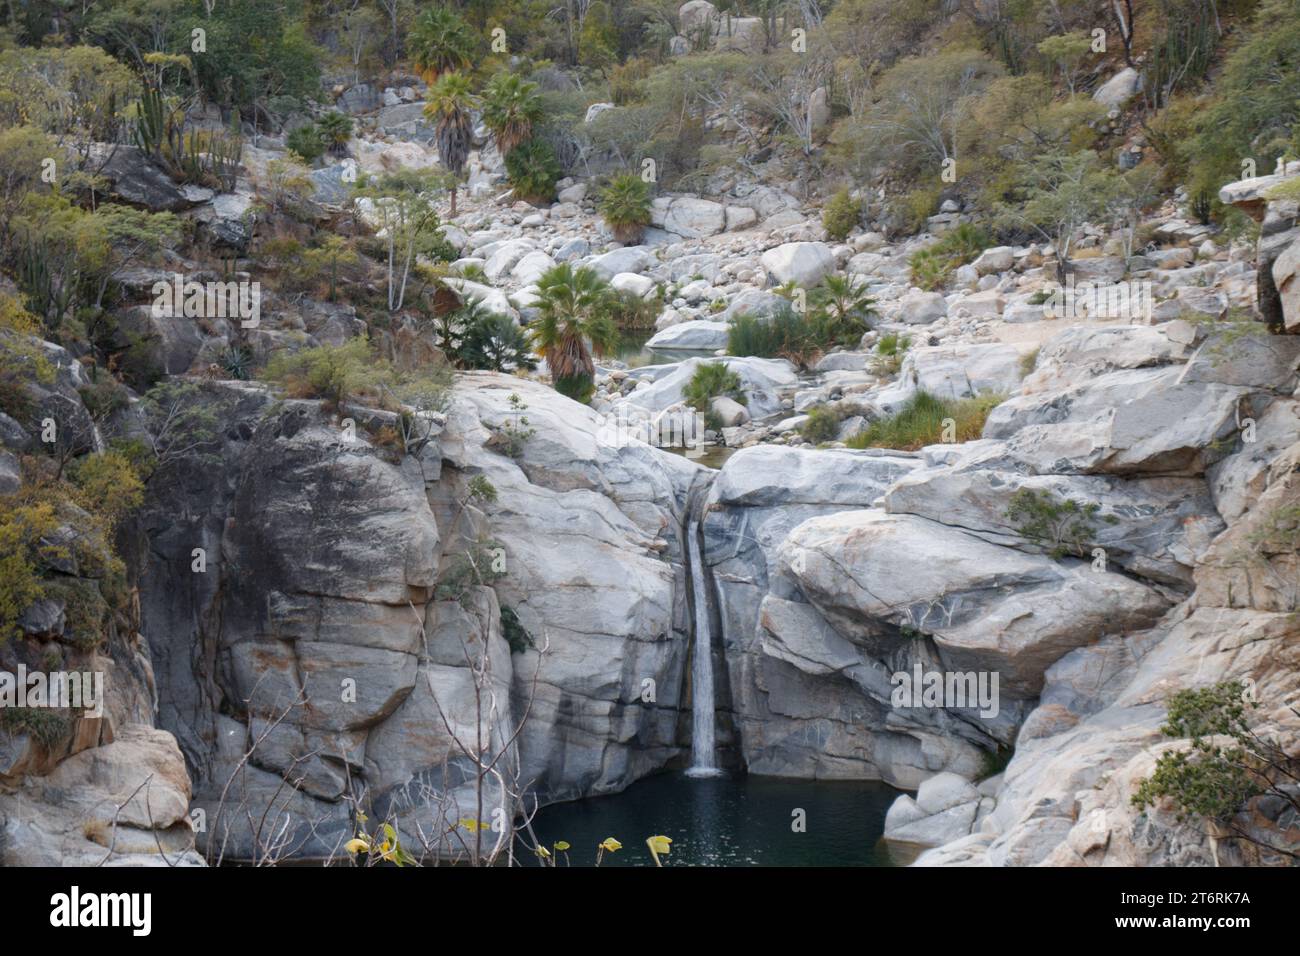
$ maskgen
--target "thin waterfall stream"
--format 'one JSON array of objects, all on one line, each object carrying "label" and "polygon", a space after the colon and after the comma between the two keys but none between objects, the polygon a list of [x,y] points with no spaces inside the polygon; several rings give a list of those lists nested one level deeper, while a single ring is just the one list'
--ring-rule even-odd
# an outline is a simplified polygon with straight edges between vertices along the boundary
[{"label": "thin waterfall stream", "polygon": [[715,695],[712,650],[712,632],[707,593],[707,585],[700,541],[699,521],[691,520],[688,526],[687,537],[694,610],[694,648],[692,664],[692,765],[687,772],[689,776],[712,776],[720,774],[716,764],[715,727]]}]

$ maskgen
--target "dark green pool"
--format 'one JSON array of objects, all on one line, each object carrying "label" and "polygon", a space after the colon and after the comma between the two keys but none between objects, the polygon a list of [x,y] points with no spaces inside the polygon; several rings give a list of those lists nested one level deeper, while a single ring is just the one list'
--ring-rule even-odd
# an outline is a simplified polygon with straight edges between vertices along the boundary
[{"label": "dark green pool", "polygon": [[[658,775],[632,785],[621,794],[544,807],[534,820],[534,828],[543,845],[552,846],[558,841],[569,842],[568,863],[574,866],[589,866],[594,862],[597,844],[611,835],[624,845],[622,850],[605,856],[601,866],[653,866],[645,839],[658,834],[674,840],[665,866],[893,866],[880,839],[886,811],[900,791],[876,782],[805,781],[739,776],[694,779],[677,772]],[[804,810],[805,832],[792,831],[795,810]]]}]

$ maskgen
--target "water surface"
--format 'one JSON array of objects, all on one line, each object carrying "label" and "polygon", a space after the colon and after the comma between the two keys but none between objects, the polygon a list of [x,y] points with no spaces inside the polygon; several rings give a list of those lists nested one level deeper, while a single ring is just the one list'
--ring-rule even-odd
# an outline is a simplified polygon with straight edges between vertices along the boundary
[{"label": "water surface", "polygon": [[[576,867],[593,865],[596,845],[611,835],[623,844],[623,850],[605,856],[601,866],[653,866],[645,841],[651,835],[664,835],[674,840],[665,866],[893,866],[881,839],[886,811],[900,792],[882,783],[859,781],[802,781],[738,775],[691,779],[681,772],[668,772],[637,782],[622,793],[543,808],[534,820],[534,830],[544,845],[569,842],[568,863]],[[793,832],[794,810],[804,810],[805,832]]]}]

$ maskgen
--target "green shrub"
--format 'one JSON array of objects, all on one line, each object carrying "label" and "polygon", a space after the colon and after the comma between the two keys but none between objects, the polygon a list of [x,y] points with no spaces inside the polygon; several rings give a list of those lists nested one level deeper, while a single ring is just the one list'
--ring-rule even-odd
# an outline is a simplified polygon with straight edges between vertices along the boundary
[{"label": "green shrub", "polygon": [[603,306],[609,318],[616,325],[620,332],[640,332],[652,330],[662,309],[662,298],[657,295],[645,298],[629,290],[620,290],[612,289]]},{"label": "green shrub", "polygon": [[291,131],[285,138],[285,145],[288,150],[300,158],[302,162],[309,166],[313,164],[325,153],[327,146],[325,138],[319,128],[314,124],[306,124]]},{"label": "green shrub", "polygon": [[473,317],[465,330],[459,353],[460,362],[467,368],[507,372],[536,369],[537,363],[528,334],[510,316],[490,313],[480,308],[468,310]]},{"label": "green shrub", "polygon": [[551,202],[555,197],[556,183],[561,175],[561,170],[551,146],[541,139],[531,139],[512,149],[505,159],[507,175],[517,197],[531,203]]},{"label": "green shrub", "polygon": [[906,352],[911,344],[911,337],[899,333],[891,332],[883,334],[875,347],[876,357],[873,363],[873,369],[877,374],[886,375],[896,374],[900,370]]},{"label": "green shrub", "polygon": [[12,735],[27,734],[47,748],[52,748],[62,741],[72,732],[72,719],[62,711],[43,707],[0,707],[0,725]]},{"label": "green shrub", "polygon": [[34,602],[43,598],[47,593],[40,574],[43,565],[58,554],[48,542],[60,525],[54,506],[49,500],[21,491],[0,498],[0,644],[16,632],[19,615]]},{"label": "green shrub", "polygon": [[707,362],[698,366],[683,390],[683,400],[698,411],[707,413],[712,399],[718,397],[729,397],[741,404],[747,404],[747,399],[739,375],[720,362]]},{"label": "green shrub", "polygon": [[818,406],[808,411],[808,420],[800,427],[800,433],[805,440],[818,444],[834,440],[838,432],[841,419],[836,412],[825,406]]},{"label": "green shrub", "polygon": [[1176,691],[1168,699],[1166,723],[1161,727],[1162,735],[1173,740],[1188,739],[1191,748],[1165,750],[1157,759],[1153,774],[1139,784],[1130,802],[1141,811],[1168,799],[1180,824],[1200,817],[1212,823],[1222,839],[1222,831],[1271,851],[1278,849],[1260,829],[1239,827],[1234,821],[1252,799],[1266,794],[1287,812],[1294,812],[1297,804],[1292,785],[1297,778],[1297,760],[1278,735],[1263,736],[1250,726],[1250,711],[1258,707],[1248,683],[1229,680],[1207,687]]},{"label": "green shrub", "polygon": [[1095,519],[1101,505],[1094,503],[1079,503],[1071,499],[1058,500],[1049,492],[1023,488],[1012,495],[1004,516],[1019,535],[1040,546],[1055,560],[1071,555],[1084,558],[1089,554],[1096,536]]},{"label": "green shrub", "polygon": [[351,117],[339,111],[332,111],[321,118],[317,125],[318,134],[325,148],[332,154],[338,156],[346,155],[348,143],[351,138],[353,130],[353,121]]},{"label": "green shrub", "polygon": [[977,780],[982,781],[1001,773],[1006,769],[1014,755],[1014,748],[998,744],[995,749],[981,751],[981,766]]},{"label": "green shrub", "polygon": [[847,187],[840,189],[827,203],[823,210],[822,221],[829,237],[836,241],[842,241],[859,223],[862,211],[861,201],[853,199],[849,190]]},{"label": "green shrub", "polygon": [[870,319],[876,314],[873,300],[866,290],[866,283],[851,275],[828,275],[809,297],[812,310],[809,319],[812,327],[811,334],[819,347],[839,346],[856,347],[870,327]]},{"label": "green shrub", "polygon": [[536,646],[532,636],[520,621],[517,614],[513,608],[508,606],[501,606],[500,611],[500,618],[503,635],[509,646],[512,654],[522,653]]},{"label": "green shrub", "polygon": [[969,223],[960,223],[934,244],[913,254],[909,260],[914,284],[929,291],[939,290],[946,285],[953,271],[978,257],[981,252],[992,244],[992,239],[984,229]]},{"label": "green shrub", "polygon": [[737,317],[728,330],[728,353],[732,355],[768,358],[785,358],[802,366],[808,365],[816,351],[814,331],[807,319],[789,306],[782,306],[767,317],[744,314]]},{"label": "green shrub", "polygon": [[644,235],[645,229],[651,222],[651,198],[649,186],[641,177],[633,173],[623,173],[613,178],[602,194],[600,208],[601,215],[617,241],[627,244],[638,244]]},{"label": "green shrub", "polygon": [[938,212],[943,188],[937,185],[918,187],[894,202],[892,208],[901,223],[902,229],[905,233],[919,233],[926,228],[928,218]]},{"label": "green shrub", "polygon": [[988,413],[1003,400],[1004,396],[986,394],[967,399],[955,400],[941,399],[921,390],[915,395],[895,414],[871,423],[867,430],[846,443],[856,449],[875,447],[911,450],[942,442],[945,437],[945,422],[951,422],[951,436],[955,442],[966,442],[980,437]]},{"label": "green shrub", "polygon": [[379,384],[388,370],[375,358],[366,337],[356,337],[339,346],[324,345],[290,354],[280,353],[268,364],[265,374],[267,379],[283,385],[292,397],[323,399],[336,409],[363,389]]}]

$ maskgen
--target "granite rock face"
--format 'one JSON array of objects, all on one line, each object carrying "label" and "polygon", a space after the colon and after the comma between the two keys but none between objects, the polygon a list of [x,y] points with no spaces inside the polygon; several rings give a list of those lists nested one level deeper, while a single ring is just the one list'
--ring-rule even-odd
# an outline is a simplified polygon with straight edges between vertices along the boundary
[{"label": "granite rock face", "polygon": [[[152,556],[140,599],[158,673],[161,726],[175,733],[195,775],[195,799],[227,859],[256,859],[267,850],[236,808],[255,806],[286,822],[285,853],[306,859],[327,856],[354,833],[354,812],[363,806],[414,826],[444,812],[455,820],[477,800],[474,768],[460,747],[480,733],[545,802],[618,790],[676,757],[687,616],[679,540],[684,504],[698,466],[635,441],[619,448],[599,441],[597,416],[546,388],[503,376],[473,375],[457,392],[438,436],[417,456],[397,457],[345,431],[313,402],[276,405],[260,389],[231,386],[216,400],[224,435],[219,467],[190,462],[168,477],[151,500],[147,523]],[[534,432],[515,459],[499,450],[499,426],[510,419],[509,395],[523,395]],[[468,587],[457,601],[445,590],[472,554],[488,554],[496,569],[491,587]],[[508,646],[506,619],[532,637],[533,648]],[[497,497],[470,502],[473,479],[491,481]],[[489,807],[514,807],[507,786],[488,793]],[[203,573],[190,570],[195,547],[207,556]],[[523,706],[530,713],[522,736],[513,735]]]}]

